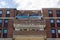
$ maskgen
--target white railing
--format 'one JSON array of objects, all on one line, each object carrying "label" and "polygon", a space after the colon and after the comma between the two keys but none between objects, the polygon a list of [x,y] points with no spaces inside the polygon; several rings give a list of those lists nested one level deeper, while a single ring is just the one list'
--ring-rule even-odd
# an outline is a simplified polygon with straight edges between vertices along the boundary
[{"label": "white railing", "polygon": [[25,24],[14,24],[14,27],[39,27],[44,28],[46,26],[44,25],[37,25],[31,24],[33,25],[27,24],[29,25]]}]

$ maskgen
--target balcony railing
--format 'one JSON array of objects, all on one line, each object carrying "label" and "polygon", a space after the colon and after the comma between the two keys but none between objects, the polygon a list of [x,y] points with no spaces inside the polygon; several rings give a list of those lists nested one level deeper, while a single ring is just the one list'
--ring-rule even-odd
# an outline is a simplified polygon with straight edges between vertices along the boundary
[{"label": "balcony railing", "polygon": [[16,28],[25,27],[31,27],[40,28],[42,28],[40,29],[45,28],[45,20],[41,19],[42,20],[21,20],[15,19],[14,22],[14,24],[13,24],[15,28],[18,27]]},{"label": "balcony railing", "polygon": [[16,18],[29,18],[29,16],[16,16]]},{"label": "balcony railing", "polygon": [[16,16],[17,19],[41,19],[42,16]]},{"label": "balcony railing", "polygon": [[26,25],[30,24],[34,24],[37,25],[37,24],[41,25],[45,25],[45,20],[44,19],[36,20],[30,20],[32,19],[24,20],[14,19],[13,22],[14,20],[14,24],[28,24]]},{"label": "balcony railing", "polygon": [[27,35],[25,36],[30,35],[37,35],[40,36],[38,35],[42,36],[40,35],[44,36],[42,35],[46,36],[46,32],[44,31],[15,31],[14,30],[13,35]]},{"label": "balcony railing", "polygon": [[33,25],[29,24],[14,24],[14,27],[39,27],[44,28],[46,26],[44,25],[37,25],[31,24]]}]

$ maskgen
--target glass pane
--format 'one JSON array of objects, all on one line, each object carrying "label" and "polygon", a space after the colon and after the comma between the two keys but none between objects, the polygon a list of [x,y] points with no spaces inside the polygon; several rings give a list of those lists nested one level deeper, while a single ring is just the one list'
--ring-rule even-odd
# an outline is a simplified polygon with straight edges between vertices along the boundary
[{"label": "glass pane", "polygon": [[3,34],[3,38],[7,38],[7,34]]},{"label": "glass pane", "polygon": [[56,10],[56,13],[59,14],[60,14],[60,10]]},{"label": "glass pane", "polygon": [[60,30],[58,30],[58,33],[60,33]]},{"label": "glass pane", "polygon": [[60,23],[60,20],[57,20],[57,23]]},{"label": "glass pane", "polygon": [[4,33],[8,33],[8,30],[6,29],[5,28]]},{"label": "glass pane", "polygon": [[0,23],[2,23],[2,20],[0,18]]},{"label": "glass pane", "polygon": [[6,14],[6,17],[10,17],[10,14]]},{"label": "glass pane", "polygon": [[52,14],[52,10],[48,10],[48,13],[51,14]]},{"label": "glass pane", "polygon": [[52,32],[53,33],[57,32],[53,29]]},{"label": "glass pane", "polygon": [[0,30],[0,34],[2,31],[3,30]]},{"label": "glass pane", "polygon": [[0,14],[2,14],[2,11],[0,9]]},{"label": "glass pane", "polygon": [[6,23],[8,23],[8,19],[7,19],[3,21]]},{"label": "glass pane", "polygon": [[7,11],[7,14],[10,14],[10,11]]},{"label": "glass pane", "polygon": [[54,23],[54,22],[53,18],[51,21],[50,19],[50,23]]}]

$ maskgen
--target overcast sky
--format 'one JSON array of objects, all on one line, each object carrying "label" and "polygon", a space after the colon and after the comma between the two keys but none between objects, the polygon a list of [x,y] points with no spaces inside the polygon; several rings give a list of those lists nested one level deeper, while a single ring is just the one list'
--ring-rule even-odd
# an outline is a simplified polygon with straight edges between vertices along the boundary
[{"label": "overcast sky", "polygon": [[0,8],[17,8],[19,10],[39,10],[43,8],[59,8],[60,6],[60,1],[58,0],[0,0]]}]

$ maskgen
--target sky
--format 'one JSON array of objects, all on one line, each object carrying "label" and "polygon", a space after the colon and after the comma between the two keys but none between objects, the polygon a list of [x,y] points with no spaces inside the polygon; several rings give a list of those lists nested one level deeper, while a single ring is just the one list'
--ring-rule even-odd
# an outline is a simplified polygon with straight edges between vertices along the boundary
[{"label": "sky", "polygon": [[18,10],[41,10],[43,8],[60,8],[60,0],[0,0],[0,8],[16,8]]}]

